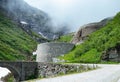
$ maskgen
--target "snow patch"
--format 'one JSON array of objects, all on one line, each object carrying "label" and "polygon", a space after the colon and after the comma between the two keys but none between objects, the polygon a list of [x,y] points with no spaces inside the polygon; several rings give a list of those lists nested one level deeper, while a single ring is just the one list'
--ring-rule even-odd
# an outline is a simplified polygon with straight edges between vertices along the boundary
[{"label": "snow patch", "polygon": [[37,52],[33,52],[33,55],[37,55]]},{"label": "snow patch", "polygon": [[44,33],[39,32],[39,34],[43,37],[47,39],[47,37],[42,34]]},{"label": "snow patch", "polygon": [[9,73],[11,72],[6,68],[4,68],[0,67],[0,79],[5,76]]},{"label": "snow patch", "polygon": [[23,21],[22,21],[20,23],[25,25],[29,24],[27,22]]}]

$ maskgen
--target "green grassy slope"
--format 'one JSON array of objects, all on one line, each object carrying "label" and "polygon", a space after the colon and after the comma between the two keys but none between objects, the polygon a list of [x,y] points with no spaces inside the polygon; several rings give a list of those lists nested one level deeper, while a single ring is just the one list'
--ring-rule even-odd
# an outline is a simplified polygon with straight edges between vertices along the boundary
[{"label": "green grassy slope", "polygon": [[0,12],[0,60],[9,60],[13,61],[20,60],[29,60],[31,55],[32,55],[33,50],[36,48],[37,43],[26,33],[20,28],[9,19],[2,14]]},{"label": "green grassy slope", "polygon": [[72,40],[74,33],[71,33],[67,34],[62,36],[61,35],[59,39],[56,40],[59,42],[70,42]]},{"label": "green grassy slope", "polygon": [[79,45],[77,45],[75,49],[69,53],[64,56],[65,57],[59,57],[66,60],[70,62],[82,62],[87,63],[85,62],[89,63],[87,62],[92,63],[96,63],[101,62],[101,58],[102,52],[108,50],[110,48],[114,47],[119,44],[120,44],[120,13],[118,13],[114,18],[113,20],[109,22],[106,26],[99,30],[89,35],[89,39],[84,42],[83,44]]}]

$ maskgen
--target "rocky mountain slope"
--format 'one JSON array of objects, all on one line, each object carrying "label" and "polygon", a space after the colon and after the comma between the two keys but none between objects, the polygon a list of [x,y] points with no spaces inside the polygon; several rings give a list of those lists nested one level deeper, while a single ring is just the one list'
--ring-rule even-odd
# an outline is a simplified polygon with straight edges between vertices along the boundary
[{"label": "rocky mountain slope", "polygon": [[15,22],[20,25],[24,25],[24,28],[23,29],[27,31],[30,35],[31,34],[31,30],[39,34],[40,36],[41,34],[44,38],[53,39],[54,36],[56,36],[56,37],[60,35],[60,34],[65,32],[64,30],[60,29],[59,31],[55,32],[52,30],[53,26],[51,22],[51,19],[47,14],[40,10],[36,8],[32,7],[29,5],[23,0],[0,0],[0,9],[3,13],[4,10],[4,14],[5,14],[9,17]]},{"label": "rocky mountain slope", "polygon": [[[48,28],[43,25],[47,25],[45,24],[49,19],[49,17],[43,12],[37,9],[30,6],[22,0],[0,0],[0,60],[6,60],[17,61],[22,60],[31,61],[33,59],[32,56],[32,52],[36,49],[37,43],[38,42],[44,42],[48,41],[48,40],[44,38],[40,35],[38,33],[40,29],[41,31]],[[41,30],[41,26],[43,29]],[[37,29],[38,31],[36,31]]]},{"label": "rocky mountain slope", "polygon": [[76,33],[71,42],[75,44],[78,43],[83,42],[86,38],[87,40],[87,38],[89,35],[90,34],[93,32],[94,32],[100,29],[106,25],[111,19],[112,21],[112,17],[110,18],[111,17],[107,18],[99,22],[87,24],[83,26],[80,27],[80,28]]},{"label": "rocky mountain slope", "polygon": [[[120,13],[118,13],[115,17],[104,26],[100,29],[94,32],[90,31],[91,32],[92,32],[90,35],[88,31],[88,33],[89,35],[86,34],[86,31],[84,35],[87,35],[87,39],[85,39],[83,43],[75,46],[77,47],[74,50],[67,54],[63,57],[60,58],[63,59],[69,62],[81,62],[94,63],[103,62],[103,60],[105,61],[109,61],[120,62]],[[80,36],[80,38],[77,39],[81,39],[81,37],[82,35],[78,35]],[[81,34],[83,34],[81,33],[79,33]]]}]

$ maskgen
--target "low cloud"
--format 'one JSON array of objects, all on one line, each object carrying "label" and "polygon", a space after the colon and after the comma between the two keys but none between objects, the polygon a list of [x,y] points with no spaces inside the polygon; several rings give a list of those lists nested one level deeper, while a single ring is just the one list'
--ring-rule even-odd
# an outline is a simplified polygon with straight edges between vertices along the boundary
[{"label": "low cloud", "polygon": [[86,0],[24,0],[27,2],[31,5],[40,9],[44,11],[49,14],[49,17],[50,15],[55,26],[57,26],[59,29],[59,26],[64,24],[69,26],[69,27],[71,31],[75,31],[81,26],[84,24],[86,24],[92,22],[96,22],[101,20],[107,17],[113,16],[118,12],[120,11],[120,0],[88,0],[90,1]]}]

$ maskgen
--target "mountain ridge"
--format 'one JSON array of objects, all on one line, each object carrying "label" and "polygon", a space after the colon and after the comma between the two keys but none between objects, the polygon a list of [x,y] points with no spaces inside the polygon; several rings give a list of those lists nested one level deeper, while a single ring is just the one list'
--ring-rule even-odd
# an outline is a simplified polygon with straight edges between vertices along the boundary
[{"label": "mountain ridge", "polygon": [[69,53],[60,58],[65,60],[69,62],[73,62],[76,63],[74,62],[80,63],[78,62],[89,63],[96,63],[113,62],[120,62],[120,46],[119,48],[120,44],[120,13],[118,13],[115,17],[104,26],[100,29],[88,35],[88,37],[82,44],[76,45],[75,49],[73,50]]},{"label": "mountain ridge", "polygon": [[31,30],[38,34],[39,35],[48,39],[53,39],[55,35],[57,37],[61,35],[62,33],[63,35],[65,31],[63,29],[64,26],[58,26],[61,27],[57,32],[53,31],[54,26],[53,25],[51,19],[51,18],[48,14],[44,12],[39,9],[33,7],[28,4],[23,0],[11,0],[13,1],[7,0],[1,0],[0,3],[0,8],[3,13],[10,18],[19,25],[23,24],[24,21],[27,25],[25,30]]}]

